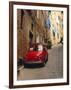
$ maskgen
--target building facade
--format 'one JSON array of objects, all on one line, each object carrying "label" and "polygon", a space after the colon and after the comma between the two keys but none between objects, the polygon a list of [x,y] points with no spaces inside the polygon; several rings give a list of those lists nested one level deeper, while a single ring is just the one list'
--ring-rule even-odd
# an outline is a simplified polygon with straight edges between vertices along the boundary
[{"label": "building facade", "polygon": [[59,43],[62,36],[63,39],[63,12],[59,11],[55,11],[39,10],[28,10],[18,9],[17,12],[17,39],[18,37],[17,42],[17,48],[18,46],[17,50],[18,58],[20,57],[24,57],[29,49],[32,45],[34,43],[41,43],[45,45],[48,45],[48,41],[49,41],[53,44],[51,45],[55,45]]},{"label": "building facade", "polygon": [[61,39],[62,37],[63,39],[63,12],[59,11],[51,11],[50,15],[51,25],[51,29],[50,27],[51,31],[51,36],[52,44],[55,45],[59,43]]},{"label": "building facade", "polygon": [[45,22],[46,20],[47,17],[48,19],[48,11],[36,10],[19,10],[21,9],[17,10],[17,32],[18,30],[17,36],[18,40],[17,38],[18,42],[17,40],[18,45],[17,43],[18,50],[17,48],[18,52],[17,50],[18,54],[18,57],[24,57],[26,54],[28,50],[31,46],[33,43],[39,43],[46,44],[48,39],[48,34],[47,36],[48,32]]}]

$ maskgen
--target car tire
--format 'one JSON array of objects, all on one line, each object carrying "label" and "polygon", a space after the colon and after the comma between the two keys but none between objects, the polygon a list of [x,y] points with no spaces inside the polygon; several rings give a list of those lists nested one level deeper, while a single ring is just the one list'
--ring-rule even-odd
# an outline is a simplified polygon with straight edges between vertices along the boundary
[{"label": "car tire", "polygon": [[45,64],[48,60],[48,54],[45,59]]},{"label": "car tire", "polygon": [[41,65],[43,68],[45,66],[45,62],[44,61]]},{"label": "car tire", "polygon": [[46,62],[45,60],[42,64],[43,68],[45,66]]},{"label": "car tire", "polygon": [[44,62],[43,62],[42,66],[45,66],[46,62],[47,64],[48,59],[48,55],[47,55]]}]

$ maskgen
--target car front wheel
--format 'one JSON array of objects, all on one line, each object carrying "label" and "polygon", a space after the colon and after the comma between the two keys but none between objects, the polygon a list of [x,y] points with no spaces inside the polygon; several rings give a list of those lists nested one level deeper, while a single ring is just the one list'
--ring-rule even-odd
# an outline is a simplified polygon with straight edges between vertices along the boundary
[{"label": "car front wheel", "polygon": [[48,60],[48,55],[46,55],[45,60],[45,64]]}]

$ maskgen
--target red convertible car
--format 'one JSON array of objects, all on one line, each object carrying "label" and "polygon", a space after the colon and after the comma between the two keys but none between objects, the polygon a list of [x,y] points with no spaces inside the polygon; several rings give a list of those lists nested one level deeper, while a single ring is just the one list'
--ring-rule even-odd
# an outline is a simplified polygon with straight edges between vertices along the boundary
[{"label": "red convertible car", "polygon": [[39,64],[37,63],[44,65],[45,65],[45,64],[48,60],[48,52],[45,46],[41,44],[36,44],[32,45],[32,46],[27,53],[24,60],[24,64]]}]

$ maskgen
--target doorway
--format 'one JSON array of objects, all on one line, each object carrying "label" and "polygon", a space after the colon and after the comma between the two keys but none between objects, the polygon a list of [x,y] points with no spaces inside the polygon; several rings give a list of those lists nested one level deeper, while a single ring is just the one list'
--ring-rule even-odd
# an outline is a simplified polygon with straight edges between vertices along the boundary
[{"label": "doorway", "polygon": [[30,30],[29,32],[29,45],[31,48],[33,41],[33,34]]}]

